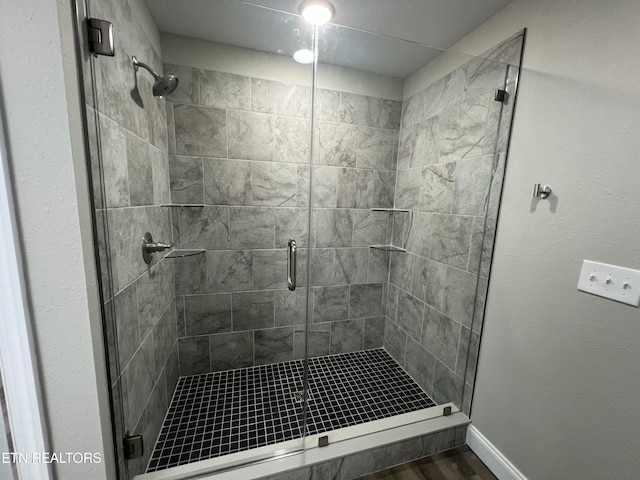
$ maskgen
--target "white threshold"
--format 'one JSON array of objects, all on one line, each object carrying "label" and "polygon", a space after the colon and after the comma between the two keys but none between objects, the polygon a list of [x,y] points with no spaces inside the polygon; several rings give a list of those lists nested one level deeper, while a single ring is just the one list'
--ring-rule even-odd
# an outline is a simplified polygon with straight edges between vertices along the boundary
[{"label": "white threshold", "polygon": [[471,424],[467,430],[467,435],[466,440],[467,444],[477,456],[492,472],[499,480],[527,480],[527,478],[473,425]]},{"label": "white threshold", "polygon": [[[199,479],[222,480],[249,480],[310,466],[400,441],[468,424],[469,420],[454,404],[448,403],[418,411],[374,421],[325,433],[307,436],[303,442],[299,439],[259,448],[136,476],[134,480],[178,480],[195,477]],[[328,436],[329,445],[318,449],[318,439],[323,436]],[[452,415],[442,416],[443,409],[450,406]]]}]

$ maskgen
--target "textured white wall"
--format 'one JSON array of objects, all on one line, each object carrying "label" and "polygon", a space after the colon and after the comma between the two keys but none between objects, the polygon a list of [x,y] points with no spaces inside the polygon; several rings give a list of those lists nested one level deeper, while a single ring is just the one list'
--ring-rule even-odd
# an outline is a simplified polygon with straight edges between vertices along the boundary
[{"label": "textured white wall", "polygon": [[[480,431],[530,479],[636,479],[640,468],[640,416],[636,410],[640,393],[640,310],[575,290],[582,260],[586,258],[640,269],[640,187],[640,3],[628,0],[517,0],[462,41],[455,49],[477,54],[524,27],[528,28],[520,87],[488,301],[474,403],[471,418]],[[549,183],[557,196],[550,201],[531,202],[532,183]]]},{"label": "textured white wall", "polygon": [[17,212],[25,263],[25,272],[38,357],[51,451],[60,452],[99,452],[108,458],[101,464],[56,464],[53,469],[57,479],[88,478],[99,479],[113,478],[113,460],[109,457],[110,443],[104,362],[101,349],[99,323],[96,324],[97,291],[93,269],[86,174],[82,149],[82,135],[72,39],[70,2],[52,2],[44,0],[6,0],[0,18],[0,92],[6,128],[8,153],[12,170]]}]

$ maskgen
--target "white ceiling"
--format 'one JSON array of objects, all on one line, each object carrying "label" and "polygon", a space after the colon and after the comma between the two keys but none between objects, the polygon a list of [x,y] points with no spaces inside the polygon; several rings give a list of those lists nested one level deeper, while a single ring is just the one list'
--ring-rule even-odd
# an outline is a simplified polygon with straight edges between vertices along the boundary
[{"label": "white ceiling", "polygon": [[[407,77],[440,53],[436,50],[428,49],[413,42],[444,49],[450,47],[509,3],[512,0],[331,0],[337,10],[332,23],[355,28],[344,28],[331,24],[324,27],[320,34],[320,62],[327,63],[402,78]],[[297,14],[300,0],[145,0],[160,31],[268,52],[289,55],[299,48],[302,41],[310,38],[310,27]],[[356,29],[392,36],[412,41],[408,42],[363,32]]]}]

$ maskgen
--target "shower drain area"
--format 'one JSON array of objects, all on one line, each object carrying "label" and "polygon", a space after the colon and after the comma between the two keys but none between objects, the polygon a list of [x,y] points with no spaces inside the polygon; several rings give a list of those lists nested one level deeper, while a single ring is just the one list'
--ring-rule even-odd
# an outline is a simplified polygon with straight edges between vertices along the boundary
[{"label": "shower drain area", "polygon": [[[180,378],[150,460],[147,472],[151,472],[273,444],[301,437],[303,404],[303,360],[287,362]],[[427,408],[437,405],[383,349],[379,348],[366,351],[312,358],[309,362],[307,433],[312,435]]]}]

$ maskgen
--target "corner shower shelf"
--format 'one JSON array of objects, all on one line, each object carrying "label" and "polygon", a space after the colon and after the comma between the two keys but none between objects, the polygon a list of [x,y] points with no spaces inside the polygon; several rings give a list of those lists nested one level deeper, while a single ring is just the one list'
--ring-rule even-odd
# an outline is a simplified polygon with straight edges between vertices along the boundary
[{"label": "corner shower shelf", "polygon": [[175,249],[169,253],[163,258],[180,258],[192,256],[202,254],[207,251],[204,249]]},{"label": "corner shower shelf", "polygon": [[373,208],[370,210],[375,211],[381,211],[393,213],[409,213],[412,211],[408,209],[387,208]]},{"label": "corner shower shelf", "polygon": [[161,204],[160,207],[173,208],[190,208],[188,207],[195,208],[201,208],[205,206],[204,204]]},{"label": "corner shower shelf", "polygon": [[391,245],[371,245],[369,248],[380,250],[395,252],[406,252],[406,249],[405,249]]}]

